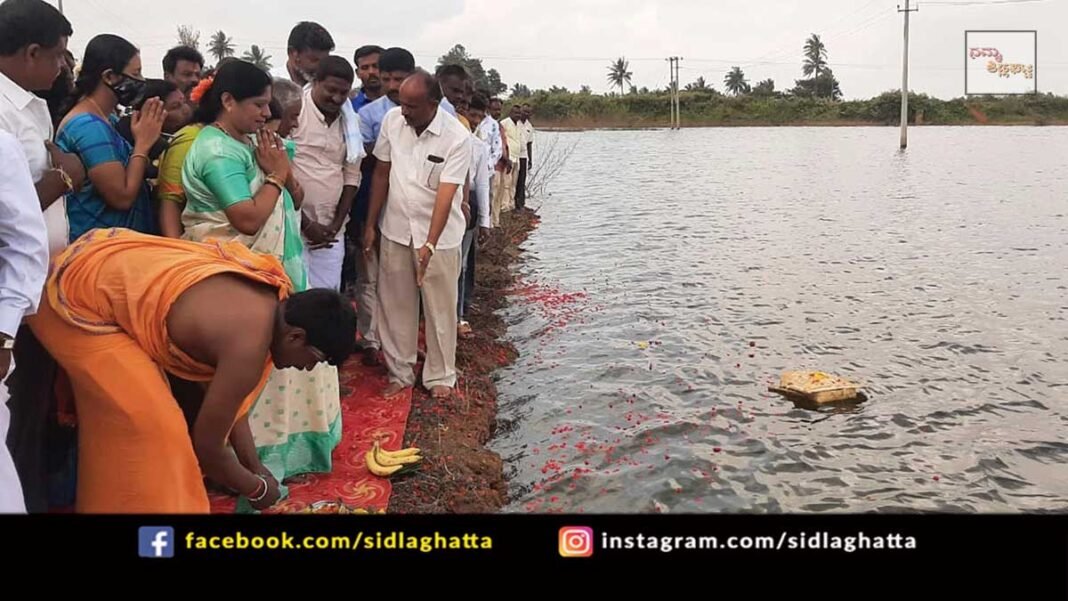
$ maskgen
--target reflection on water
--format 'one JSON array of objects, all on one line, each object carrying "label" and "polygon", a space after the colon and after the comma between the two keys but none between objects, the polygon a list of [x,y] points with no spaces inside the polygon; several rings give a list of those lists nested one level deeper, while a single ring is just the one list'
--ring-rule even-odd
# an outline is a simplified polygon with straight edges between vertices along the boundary
[{"label": "reflection on water", "polygon": [[[1068,280],[1068,180],[1061,158],[1068,155],[1068,137],[1056,128],[916,128],[908,153],[896,152],[896,131],[888,128],[781,129],[561,133],[579,146],[541,209],[542,227],[528,240],[521,287],[506,315],[523,357],[501,377],[501,433],[494,445],[507,462],[516,511],[670,512],[891,511],[1031,511],[1067,509]],[[799,408],[766,390],[782,371],[815,368],[863,382],[868,403],[814,411]]]}]

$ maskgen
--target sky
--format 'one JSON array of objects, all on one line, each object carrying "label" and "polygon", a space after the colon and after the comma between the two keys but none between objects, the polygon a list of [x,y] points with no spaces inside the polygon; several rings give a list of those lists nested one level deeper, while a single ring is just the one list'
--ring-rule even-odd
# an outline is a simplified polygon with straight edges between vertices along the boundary
[{"label": "sky", "polygon": [[[586,84],[598,93],[610,91],[606,73],[610,62],[619,57],[628,58],[635,87],[664,88],[669,81],[668,56],[681,56],[680,82],[684,85],[701,77],[722,92],[724,76],[733,65],[741,66],[752,83],[771,77],[779,90],[791,88],[801,75],[801,48],[809,34],[820,33],[846,98],[867,98],[902,85],[903,20],[897,9],[905,0],[580,0],[403,0],[392,2],[367,2],[344,0],[64,0],[64,9],[76,31],[70,47],[79,58],[91,36],[101,33],[119,33],[141,48],[145,76],[161,76],[161,56],[177,42],[177,25],[187,25],[201,31],[202,51],[213,32],[221,29],[234,39],[239,56],[252,44],[259,44],[272,56],[276,74],[283,74],[288,33],[301,20],[319,21],[331,32],[338,46],[337,53],[351,60],[354,49],[363,44],[404,47],[412,51],[421,66],[433,68],[439,57],[460,42],[488,68],[497,68],[506,84],[522,83],[533,89],[559,85],[575,90]],[[1061,35],[1068,20],[1068,0],[945,0],[919,3],[919,12],[911,14],[910,89],[946,99],[964,95],[965,30],[1038,30],[1038,91],[1068,95],[1068,36]]]}]

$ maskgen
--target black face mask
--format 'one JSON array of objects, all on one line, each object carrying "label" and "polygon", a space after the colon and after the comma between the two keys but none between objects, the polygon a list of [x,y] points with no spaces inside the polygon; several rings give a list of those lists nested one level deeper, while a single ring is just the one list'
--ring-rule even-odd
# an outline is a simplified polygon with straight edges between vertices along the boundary
[{"label": "black face mask", "polygon": [[132,107],[140,100],[144,92],[147,82],[136,79],[125,74],[121,74],[122,79],[119,83],[114,85],[108,84],[108,86],[115,94],[120,105],[127,107]]}]

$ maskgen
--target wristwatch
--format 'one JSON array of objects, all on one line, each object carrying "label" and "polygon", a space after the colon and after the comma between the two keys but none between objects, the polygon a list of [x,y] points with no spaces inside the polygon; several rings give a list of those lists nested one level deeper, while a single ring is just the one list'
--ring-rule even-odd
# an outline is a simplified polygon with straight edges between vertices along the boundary
[{"label": "wristwatch", "polygon": [[436,252],[436,248],[434,244],[428,241],[424,244],[424,247],[430,250],[431,256],[433,256]]},{"label": "wristwatch", "polygon": [[10,351],[14,349],[15,343],[15,339],[4,335],[0,335],[0,350],[6,351]]}]

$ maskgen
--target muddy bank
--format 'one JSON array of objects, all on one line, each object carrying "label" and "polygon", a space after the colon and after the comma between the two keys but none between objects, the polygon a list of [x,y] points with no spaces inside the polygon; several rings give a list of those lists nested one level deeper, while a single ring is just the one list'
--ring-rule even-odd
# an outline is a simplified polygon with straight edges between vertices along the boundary
[{"label": "muddy bank", "polygon": [[405,445],[423,448],[426,459],[418,472],[393,482],[394,490],[389,507],[389,513],[488,513],[497,511],[507,503],[507,487],[501,457],[485,447],[495,433],[497,413],[497,391],[493,379],[495,371],[514,362],[518,356],[515,347],[505,340],[506,325],[496,312],[504,306],[515,279],[513,267],[521,253],[519,247],[539,222],[535,212],[523,211],[503,214],[501,227],[494,230],[488,243],[479,249],[474,305],[467,315],[475,334],[458,344],[457,361],[460,377],[455,398],[444,402],[433,401],[425,390],[416,388],[405,437]]}]

